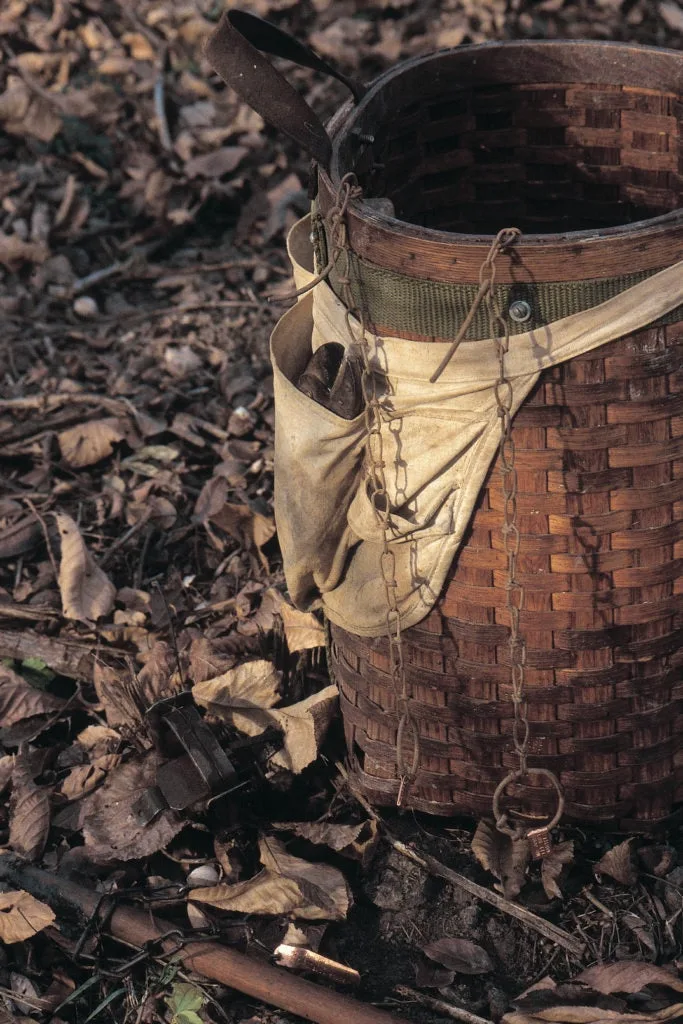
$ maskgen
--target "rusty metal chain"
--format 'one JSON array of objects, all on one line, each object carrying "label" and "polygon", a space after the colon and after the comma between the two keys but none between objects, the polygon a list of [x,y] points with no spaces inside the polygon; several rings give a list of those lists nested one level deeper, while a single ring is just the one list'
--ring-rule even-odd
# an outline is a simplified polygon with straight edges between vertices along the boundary
[{"label": "rusty metal chain", "polygon": [[[512,383],[507,375],[506,360],[510,343],[509,321],[502,313],[495,293],[496,257],[517,240],[521,233],[518,228],[506,228],[498,233],[480,270],[479,282],[498,356],[498,377],[493,388],[500,428],[498,455],[503,499],[503,548],[507,561],[506,606],[510,621],[509,648],[510,676],[514,714],[512,730],[513,745],[518,759],[518,767],[504,778],[498,786],[493,796],[493,811],[497,829],[515,839],[525,837],[530,840],[533,855],[544,856],[550,851],[549,831],[559,822],[563,812],[564,799],[559,780],[549,769],[528,767],[530,732],[525,686],[526,646],[520,632],[520,615],[524,605],[525,590],[518,577],[517,564],[520,546],[517,499],[518,481],[512,423],[514,397]],[[546,826],[528,831],[510,824],[507,815],[501,812],[500,801],[508,785],[531,776],[543,777],[549,780],[557,795],[557,810]]]},{"label": "rusty metal chain", "polygon": [[[398,717],[396,744],[396,758],[399,783],[396,804],[401,807],[417,775],[420,757],[420,741],[418,725],[411,711],[404,661],[400,616],[397,599],[396,558],[390,542],[395,536],[391,518],[391,506],[387,487],[382,426],[386,422],[391,426],[391,419],[382,406],[377,376],[371,362],[372,350],[367,338],[368,317],[361,298],[360,307],[353,294],[346,214],[349,203],[363,195],[355,176],[349,173],[342,178],[334,204],[327,217],[331,241],[331,254],[321,276],[330,268],[336,266],[341,299],[345,308],[345,322],[352,344],[360,347],[363,369],[361,378],[365,413],[366,437],[366,466],[368,473],[369,498],[382,536],[382,551],[379,566],[387,601],[386,630],[389,649],[389,668]],[[360,329],[358,338],[352,327],[351,318],[357,319]]]}]

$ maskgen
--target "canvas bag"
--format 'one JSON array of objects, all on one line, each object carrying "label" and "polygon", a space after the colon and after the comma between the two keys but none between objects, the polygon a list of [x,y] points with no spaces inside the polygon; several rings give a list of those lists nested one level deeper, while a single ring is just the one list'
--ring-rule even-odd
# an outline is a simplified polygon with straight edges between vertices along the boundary
[{"label": "canvas bag", "polygon": [[[303,609],[322,606],[330,621],[361,636],[378,636],[386,633],[387,597],[380,569],[383,533],[369,498],[364,460],[366,427],[364,414],[346,421],[301,393],[295,385],[314,351],[322,344],[336,341],[347,347],[361,344],[361,325],[350,317],[327,283],[322,280],[279,320],[271,339],[275,402],[275,514],[288,587],[294,604]],[[439,596],[451,564],[458,551],[485,478],[499,447],[500,429],[493,387],[499,374],[495,340],[463,341],[436,384],[429,383],[450,343],[422,343],[365,332],[364,337],[382,396],[385,473],[390,501],[391,547],[396,559],[397,603],[402,629],[417,623],[429,613]],[[505,366],[513,388],[513,413],[517,411],[544,370],[649,325],[683,303],[683,265],[681,261],[598,306],[512,338]],[[309,215],[293,226],[287,243],[297,289],[315,278]]]}]

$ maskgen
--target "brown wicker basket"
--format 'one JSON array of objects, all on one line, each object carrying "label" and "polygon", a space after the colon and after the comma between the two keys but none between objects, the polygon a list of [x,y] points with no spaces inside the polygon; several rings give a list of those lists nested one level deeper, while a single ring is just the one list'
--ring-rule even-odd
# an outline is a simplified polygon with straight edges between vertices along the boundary
[{"label": "brown wicker basket", "polygon": [[[370,316],[376,331],[426,342],[454,337],[458,318],[416,321],[409,303],[399,301],[416,282],[430,282],[436,310],[450,287],[452,305],[475,288],[494,233],[515,224],[524,236],[497,264],[500,298],[508,303],[523,286],[538,325],[590,305],[683,258],[682,158],[683,53],[597,42],[511,42],[462,48],[407,62],[380,77],[356,106],[348,102],[328,126],[332,140],[330,164],[318,170],[317,210],[323,225],[343,175],[354,170],[366,196],[389,197],[396,208],[392,218],[364,200],[348,207],[349,243],[368,290]],[[518,565],[527,596],[520,624],[527,651],[526,685],[532,739],[529,765],[554,770],[566,791],[566,816],[628,831],[663,823],[683,796],[683,752],[680,711],[683,688],[683,308],[661,322],[545,372],[514,422],[521,542]],[[494,463],[440,600],[426,619],[402,633],[411,706],[422,740],[418,775],[408,794],[409,806],[436,814],[489,813],[495,786],[518,763],[514,755],[500,474]],[[396,766],[397,717],[386,640],[362,638],[330,625],[329,663],[340,690],[348,746],[361,788],[377,804],[395,803],[399,783]],[[531,820],[552,814],[554,796],[547,786],[530,778],[508,788],[509,810]],[[379,270],[391,277],[394,306],[373,282]],[[488,336],[475,324],[469,339]]]},{"label": "brown wicker basket", "polygon": [[[672,323],[641,331],[546,372],[513,423],[519,478],[520,571],[527,595],[519,624],[527,646],[526,684],[532,731],[530,766],[551,768],[565,787],[567,817],[629,830],[664,821],[683,797],[681,718],[683,687],[683,329],[681,310]],[[391,224],[353,210],[351,244],[360,258],[412,275],[473,284],[488,241],[475,236],[513,222],[526,232],[575,232],[523,238],[519,250],[527,281],[534,283],[602,278],[661,267],[683,258],[683,217],[677,212],[681,194],[681,54],[600,44],[505,44],[440,55],[388,81],[377,104],[384,109],[378,132],[376,111],[356,112],[353,125],[338,119],[338,153],[372,124],[376,139],[373,190],[391,197],[406,225]],[[490,813],[494,788],[517,763],[514,755],[500,472],[494,463],[466,538],[437,606],[423,622],[403,633],[409,688],[422,739],[419,775],[407,798],[411,807],[436,814]],[[348,746],[364,793],[378,804],[394,803],[396,796],[396,718],[386,639],[360,639],[331,624],[330,666],[339,685]],[[510,787],[511,809],[532,817],[552,814],[553,796],[547,786],[528,783]],[[320,174],[323,210],[332,193],[332,179]],[[471,234],[469,238],[413,228],[414,223]],[[404,96],[413,100],[406,119],[388,105],[400,106]],[[471,87],[449,89],[448,73]],[[388,322],[381,327],[399,335],[401,324]]]}]

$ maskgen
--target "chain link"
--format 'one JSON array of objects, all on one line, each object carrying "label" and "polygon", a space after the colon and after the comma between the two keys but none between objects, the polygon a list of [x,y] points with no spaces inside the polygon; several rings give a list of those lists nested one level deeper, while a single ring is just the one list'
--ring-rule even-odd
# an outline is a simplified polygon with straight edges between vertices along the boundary
[{"label": "chain link", "polygon": [[550,781],[557,795],[557,811],[544,831],[558,824],[563,811],[564,800],[560,783],[554,773],[546,769],[529,768],[527,760],[530,740],[530,728],[525,690],[526,646],[520,632],[520,615],[524,606],[525,590],[517,575],[517,563],[520,546],[517,499],[518,481],[512,423],[514,395],[512,384],[507,375],[506,360],[510,343],[509,321],[502,313],[495,293],[496,257],[517,240],[521,233],[518,228],[506,228],[498,233],[480,270],[479,281],[498,358],[498,377],[494,386],[494,395],[500,426],[498,455],[503,501],[503,522],[502,527],[503,549],[507,560],[506,605],[510,622],[509,645],[510,674],[513,708],[512,740],[519,767],[507,775],[497,787],[492,801],[497,830],[516,838],[526,835],[524,830],[510,825],[506,814],[500,812],[499,801],[509,784],[529,776],[543,776]]},{"label": "chain link", "polygon": [[[361,380],[365,414],[367,486],[376,521],[382,533],[382,552],[380,558],[380,572],[385,591],[387,608],[386,626],[389,654],[389,670],[399,719],[396,738],[396,758],[399,783],[396,804],[402,806],[417,775],[420,758],[420,741],[418,725],[411,711],[405,668],[400,617],[397,598],[396,559],[390,543],[395,535],[391,518],[391,506],[387,485],[382,427],[386,421],[392,430],[392,422],[382,405],[377,376],[371,364],[372,349],[367,339],[368,317],[361,298],[360,307],[353,294],[346,214],[349,203],[363,195],[355,177],[351,172],[342,178],[335,202],[327,217],[332,249],[327,267],[336,266],[341,299],[345,308],[345,322],[352,344],[360,346],[363,368]],[[360,324],[360,339],[356,338],[351,322],[353,316]]]}]

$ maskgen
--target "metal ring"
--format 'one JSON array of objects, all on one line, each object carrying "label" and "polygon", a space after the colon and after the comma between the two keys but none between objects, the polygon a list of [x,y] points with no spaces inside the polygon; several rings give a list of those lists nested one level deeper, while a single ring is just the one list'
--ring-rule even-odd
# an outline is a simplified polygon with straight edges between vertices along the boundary
[{"label": "metal ring", "polygon": [[555,774],[547,768],[531,768],[520,770],[512,771],[499,783],[493,795],[492,806],[494,818],[497,823],[504,818],[500,808],[500,800],[508,786],[513,782],[529,776],[546,777],[551,783],[557,795],[558,806],[554,815],[545,826],[534,823],[534,827],[545,827],[550,830],[558,825],[564,811],[564,794],[560,783]]}]

